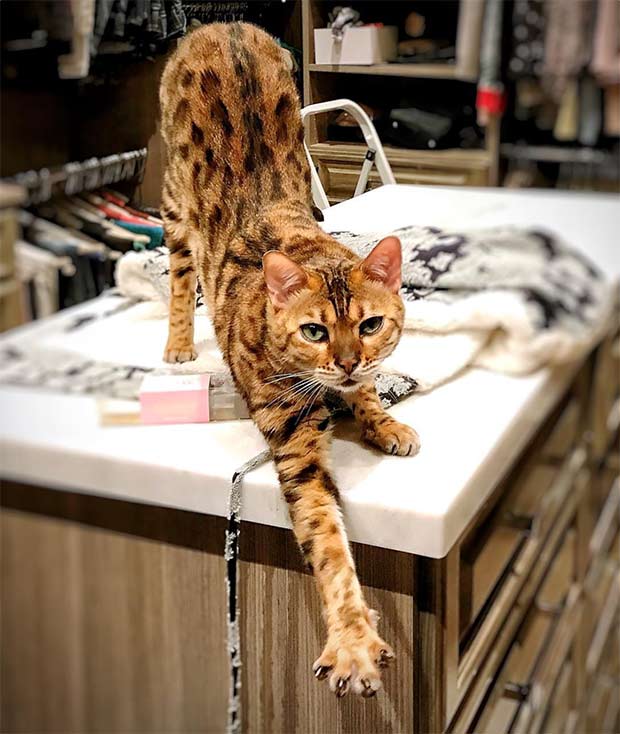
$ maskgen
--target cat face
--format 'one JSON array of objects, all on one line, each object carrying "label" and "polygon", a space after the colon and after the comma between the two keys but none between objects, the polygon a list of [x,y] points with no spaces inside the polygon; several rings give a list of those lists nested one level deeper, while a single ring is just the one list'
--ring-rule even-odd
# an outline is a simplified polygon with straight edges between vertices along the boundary
[{"label": "cat face", "polygon": [[263,260],[265,277],[271,302],[269,325],[273,341],[281,351],[282,363],[290,373],[296,373],[310,382],[343,391],[354,391],[362,383],[372,382],[381,362],[394,350],[402,332],[404,308],[398,293],[401,282],[401,246],[397,237],[388,237],[381,241],[365,259],[356,265],[347,263],[338,268],[329,267],[315,270],[303,268],[279,251],[267,252]]}]

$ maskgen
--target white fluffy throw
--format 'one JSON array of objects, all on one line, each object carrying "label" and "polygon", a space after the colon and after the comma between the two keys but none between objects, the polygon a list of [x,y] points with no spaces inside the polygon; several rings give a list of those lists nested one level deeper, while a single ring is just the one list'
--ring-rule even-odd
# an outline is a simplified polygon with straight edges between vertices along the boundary
[{"label": "white fluffy throw", "polygon": [[[548,233],[511,228],[494,229],[472,232],[450,232],[431,227],[411,226],[395,231],[403,246],[403,287],[401,292],[406,306],[405,336],[386,366],[410,375],[418,382],[418,390],[428,390],[471,364],[517,375],[527,373],[547,364],[566,362],[578,357],[592,342],[610,310],[612,299],[611,289],[587,258],[563,244]],[[154,250],[127,254],[119,261],[116,273],[117,283],[123,295],[134,298],[162,300],[167,303],[169,291],[167,250],[162,247]],[[384,234],[333,232],[333,236],[361,256],[365,256]],[[199,293],[197,307],[204,308]]]}]

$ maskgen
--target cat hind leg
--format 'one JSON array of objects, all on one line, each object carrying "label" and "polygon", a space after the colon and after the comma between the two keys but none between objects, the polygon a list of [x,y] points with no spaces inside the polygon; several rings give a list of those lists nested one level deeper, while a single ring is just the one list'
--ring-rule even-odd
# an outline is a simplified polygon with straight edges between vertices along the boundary
[{"label": "cat hind leg", "polygon": [[170,289],[168,338],[163,357],[166,362],[184,362],[194,360],[197,354],[194,344],[194,317],[196,293],[196,269],[187,231],[174,209],[170,205],[162,211],[170,261]]}]

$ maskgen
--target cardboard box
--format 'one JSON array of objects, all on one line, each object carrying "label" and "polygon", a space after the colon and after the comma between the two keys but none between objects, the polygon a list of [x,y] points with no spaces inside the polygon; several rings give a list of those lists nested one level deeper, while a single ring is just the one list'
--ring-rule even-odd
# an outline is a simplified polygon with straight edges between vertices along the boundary
[{"label": "cardboard box", "polygon": [[397,54],[397,46],[398,32],[395,26],[378,27],[372,26],[364,26],[357,28],[346,28],[341,41],[334,41],[331,29],[314,29],[315,55],[315,63],[330,65],[370,65],[393,60]]}]

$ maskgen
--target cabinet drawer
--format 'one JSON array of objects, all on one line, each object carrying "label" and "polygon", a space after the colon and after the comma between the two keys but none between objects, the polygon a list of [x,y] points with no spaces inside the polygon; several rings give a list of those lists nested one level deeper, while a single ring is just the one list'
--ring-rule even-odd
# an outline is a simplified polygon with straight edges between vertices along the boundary
[{"label": "cabinet drawer", "polygon": [[[585,616],[583,628],[585,650],[590,651],[603,609],[609,596],[613,591],[614,581],[617,575],[617,565],[605,558],[599,566],[593,567],[589,572],[584,584]],[[597,660],[591,659],[590,668],[597,668]]]},{"label": "cabinet drawer", "polygon": [[542,727],[542,731],[551,734],[560,734],[565,731],[571,708],[570,691],[573,668],[571,661],[567,661],[563,667],[545,717]]},{"label": "cabinet drawer", "polygon": [[555,612],[560,610],[565,603],[572,585],[576,579],[577,545],[577,531],[572,527],[567,533],[564,542],[559,550],[547,575],[536,596],[536,607],[543,612]]},{"label": "cabinet drawer", "polygon": [[607,470],[603,470],[593,483],[593,488],[598,496],[591,498],[593,514],[597,519],[589,544],[590,555],[594,562],[609,555],[620,523],[620,479]]},{"label": "cabinet drawer", "polygon": [[549,438],[543,447],[541,454],[541,458],[545,461],[556,463],[563,461],[570,452],[575,448],[579,438],[580,407],[577,399],[573,399],[568,402],[551,431]]},{"label": "cabinet drawer", "polygon": [[[556,621],[552,615],[543,613],[534,607],[527,615],[511,647],[505,662],[475,723],[473,730],[477,732],[491,732],[495,734],[511,729],[515,719],[523,722],[525,716],[531,717],[531,710],[525,711],[530,693],[534,672],[548,646]],[[491,721],[499,719],[502,711],[507,711],[514,708],[508,727],[496,730],[492,728]],[[506,706],[507,700],[517,705],[511,707]],[[501,725],[505,726],[506,722],[502,720]]]},{"label": "cabinet drawer", "polygon": [[[319,172],[321,180],[329,199],[333,201],[341,201],[352,197],[360,175],[361,167],[358,162],[330,161],[321,161],[319,165]],[[404,184],[455,186],[472,185],[480,182],[466,170],[445,170],[413,166],[411,167],[391,167],[397,183]],[[375,188],[383,184],[378,173],[374,167],[368,178],[368,189]]]},{"label": "cabinet drawer", "polygon": [[617,401],[620,396],[620,334],[618,330],[608,335],[599,348],[595,365],[594,382],[594,393],[592,399],[592,427],[593,431],[592,448],[595,460],[601,459],[613,444],[612,433],[618,434],[618,406]]},{"label": "cabinet drawer", "polygon": [[487,617],[505,616],[513,605],[515,595],[507,592],[512,588],[516,594],[519,579],[524,580],[536,559],[538,549],[573,489],[575,477],[585,463],[586,455],[584,450],[578,449],[566,459],[561,469],[543,464],[533,464],[519,475],[498,506],[463,542],[461,552],[460,577],[460,636],[462,653],[470,646],[478,633],[488,634]]},{"label": "cabinet drawer", "polygon": [[616,565],[610,561],[601,580],[601,587],[596,594],[589,598],[588,613],[595,620],[593,624],[590,619],[586,619],[585,632],[587,645],[586,672],[586,680],[591,681],[595,678],[607,658],[612,642],[616,652],[618,620],[620,605],[620,574]]},{"label": "cabinet drawer", "polygon": [[582,605],[577,589],[572,589],[566,606],[551,635],[547,640],[547,646],[540,659],[527,689],[527,696],[515,719],[511,734],[533,734],[542,730],[544,720],[548,713],[550,700],[562,681],[562,675],[570,664],[569,658],[574,638],[582,617]]},{"label": "cabinet drawer", "polygon": [[615,725],[618,713],[618,687],[616,682],[607,678],[601,677],[592,689],[587,711],[586,724],[586,732],[594,734],[618,734]]},{"label": "cabinet drawer", "polygon": [[[534,698],[543,696],[559,673],[559,666],[566,656],[567,642],[579,625],[577,617],[581,615],[579,585],[571,581],[577,577],[576,548],[577,509],[583,498],[590,474],[583,468],[576,477],[571,477],[571,482],[547,535],[541,538],[531,528],[525,531],[525,541],[486,609],[484,619],[474,627],[469,647],[463,650],[458,661],[454,698],[458,707],[450,723],[449,731],[458,734],[474,731],[486,731],[484,727],[476,727],[477,718],[495,716],[495,706],[503,695],[505,683],[509,682],[506,663],[517,635],[524,635],[527,628],[521,626],[527,614],[540,619],[535,625],[546,626],[545,618],[560,620],[560,636],[550,645],[551,657],[541,648],[527,647],[534,659],[541,655],[540,680],[536,679]],[[584,456],[571,457],[558,474],[558,480],[564,481],[565,472],[572,472],[583,463]],[[508,707],[502,705],[496,716],[507,715]],[[519,665],[526,668],[528,659],[524,657]],[[527,709],[532,715],[532,699]],[[537,710],[536,717],[545,713]]]},{"label": "cabinet drawer", "polygon": [[617,734],[618,730],[616,725],[620,708],[620,617],[617,613],[607,639],[598,672],[589,687],[592,692],[601,691],[601,697],[594,695],[588,709],[588,731],[595,731],[604,734]]},{"label": "cabinet drawer", "polygon": [[502,518],[493,517],[490,522],[462,551],[460,567],[460,590],[459,623],[461,640],[466,641],[466,636],[481,615],[486,604],[492,603],[494,597],[505,583],[526,540],[527,534],[522,530],[502,524]]},{"label": "cabinet drawer", "polygon": [[[549,701],[558,698],[558,708],[564,706],[568,714],[567,690],[571,677],[570,649],[581,612],[581,604],[577,590],[573,588],[569,592],[564,610],[551,612],[541,610],[538,598],[529,610],[474,726],[474,731],[487,732],[498,734],[502,731],[523,732],[528,734],[539,730],[545,718],[549,716]],[[510,712],[513,712],[508,727],[495,729],[491,726],[505,727]],[[506,705],[508,700],[515,705]]]},{"label": "cabinet drawer", "polygon": [[476,731],[485,732],[489,734],[508,734],[512,724],[521,706],[521,701],[514,698],[501,697],[491,708],[488,718],[486,718],[483,728],[476,727]]}]

